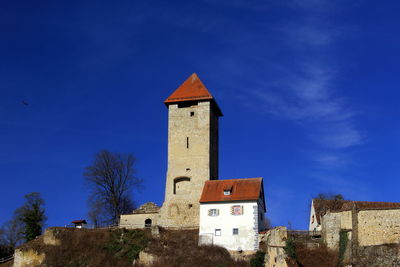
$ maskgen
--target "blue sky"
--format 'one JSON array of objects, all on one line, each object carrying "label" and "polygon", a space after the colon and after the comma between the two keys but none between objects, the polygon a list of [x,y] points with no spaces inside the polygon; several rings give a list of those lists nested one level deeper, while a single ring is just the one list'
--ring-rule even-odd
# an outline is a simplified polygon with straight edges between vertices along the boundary
[{"label": "blue sky", "polygon": [[90,164],[94,154],[102,149],[133,153],[137,158],[137,176],[145,180],[143,188],[133,194],[138,205],[151,200],[162,205],[167,165],[167,110],[162,102],[191,74],[195,71],[216,99],[224,114],[220,121],[220,179],[263,176],[269,215],[273,225],[287,225],[289,221],[295,229],[306,229],[310,199],[320,192],[343,194],[347,199],[375,201],[398,201],[400,136],[399,81],[400,36],[399,3],[395,1],[294,0],[284,1],[205,0],[201,1],[17,1],[3,0],[0,4],[0,164],[1,193],[0,198],[0,223],[10,219],[14,210],[23,203],[23,195],[35,191],[41,192],[45,200],[49,226],[64,225],[75,219],[86,218],[88,193],[83,182],[83,168]]}]

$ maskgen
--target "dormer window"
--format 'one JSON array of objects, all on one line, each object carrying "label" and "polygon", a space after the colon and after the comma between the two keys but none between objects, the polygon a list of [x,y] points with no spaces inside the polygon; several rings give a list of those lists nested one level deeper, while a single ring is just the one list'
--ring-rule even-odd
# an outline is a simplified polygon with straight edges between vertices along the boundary
[{"label": "dormer window", "polygon": [[230,185],[226,185],[228,186],[224,186],[223,189],[223,193],[226,197],[227,196],[231,195],[232,191],[232,186]]}]

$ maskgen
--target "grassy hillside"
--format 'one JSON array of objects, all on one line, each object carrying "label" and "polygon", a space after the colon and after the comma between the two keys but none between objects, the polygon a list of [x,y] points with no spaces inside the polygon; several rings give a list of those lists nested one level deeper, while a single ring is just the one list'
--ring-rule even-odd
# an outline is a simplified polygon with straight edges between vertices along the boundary
[{"label": "grassy hillside", "polygon": [[46,256],[43,264],[50,267],[67,266],[81,267],[98,266],[110,267],[137,266],[141,266],[138,264],[133,265],[133,261],[138,258],[139,252],[142,251],[156,256],[156,260],[153,265],[166,267],[173,266],[188,266],[192,267],[201,266],[225,267],[236,266],[250,266],[247,262],[238,262],[233,260],[225,249],[217,246],[198,246],[198,231],[192,230],[181,230],[177,231],[160,229],[160,237],[153,237],[148,230],[100,229],[91,230],[87,229],[61,228],[51,228],[55,239],[60,241],[60,245],[46,245],[43,241],[43,236],[20,247],[20,249],[25,251],[32,249],[40,253],[44,253]]}]

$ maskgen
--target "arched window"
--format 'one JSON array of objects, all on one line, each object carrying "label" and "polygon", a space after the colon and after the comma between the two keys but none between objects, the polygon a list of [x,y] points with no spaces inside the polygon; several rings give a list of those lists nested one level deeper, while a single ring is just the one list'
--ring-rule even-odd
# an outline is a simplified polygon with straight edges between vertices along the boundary
[{"label": "arched window", "polygon": [[190,194],[190,178],[188,177],[179,177],[174,179],[174,186],[173,191],[174,195],[185,195]]},{"label": "arched window", "polygon": [[152,220],[149,218],[145,220],[145,226],[146,228],[151,227],[152,223]]}]

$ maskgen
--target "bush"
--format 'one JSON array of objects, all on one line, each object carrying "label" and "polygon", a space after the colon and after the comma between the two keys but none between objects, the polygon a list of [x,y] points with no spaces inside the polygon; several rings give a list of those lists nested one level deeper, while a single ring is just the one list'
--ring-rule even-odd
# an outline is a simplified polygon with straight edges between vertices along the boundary
[{"label": "bush", "polygon": [[251,267],[263,267],[264,265],[265,252],[259,251],[258,250],[252,259],[251,259],[250,263]]},{"label": "bush", "polygon": [[346,249],[348,241],[347,232],[343,231],[340,232],[339,247],[339,256],[340,262],[342,262],[344,258],[344,256]]},{"label": "bush", "polygon": [[110,239],[106,247],[109,251],[109,252],[113,253],[115,257],[122,258],[126,258],[132,261],[138,258],[140,253],[147,245],[150,239],[148,235],[145,231],[139,230],[133,230],[119,229],[121,230],[116,230],[111,233]]},{"label": "bush", "polygon": [[284,250],[286,254],[289,258],[296,259],[296,245],[292,237],[289,237],[286,241],[286,243],[284,249]]}]

